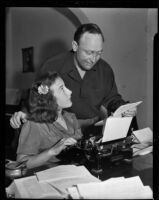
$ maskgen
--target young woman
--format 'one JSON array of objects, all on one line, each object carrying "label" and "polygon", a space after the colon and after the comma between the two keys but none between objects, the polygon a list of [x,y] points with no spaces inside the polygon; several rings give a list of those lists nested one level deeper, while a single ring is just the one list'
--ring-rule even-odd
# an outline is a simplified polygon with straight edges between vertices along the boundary
[{"label": "young woman", "polygon": [[51,167],[56,165],[59,160],[57,157],[67,146],[72,145],[76,143],[78,139],[81,139],[82,135],[81,131],[78,124],[75,114],[66,112],[62,109],[67,108],[72,106],[71,97],[72,92],[65,86],[64,82],[58,74],[59,73],[54,72],[50,73],[48,72],[44,74],[40,81],[34,83],[30,91],[29,102],[29,109],[27,115],[28,120],[23,126],[20,135],[18,147],[17,152],[17,161],[26,161],[26,165],[28,169],[43,166]]}]

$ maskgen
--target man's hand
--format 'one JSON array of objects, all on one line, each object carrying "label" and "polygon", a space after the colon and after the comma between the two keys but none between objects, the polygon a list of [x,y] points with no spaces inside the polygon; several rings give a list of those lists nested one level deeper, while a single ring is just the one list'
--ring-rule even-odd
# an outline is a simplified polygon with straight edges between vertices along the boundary
[{"label": "man's hand", "polygon": [[[17,112],[16,111],[10,119],[10,123],[11,127],[15,129],[20,127],[22,123],[23,122],[24,124],[27,120],[26,117],[26,113],[25,113],[21,111]],[[21,121],[22,119],[22,122]]]},{"label": "man's hand", "polygon": [[127,111],[123,113],[122,112],[122,117],[132,117],[136,116],[137,112],[136,106],[135,108],[130,109]]}]

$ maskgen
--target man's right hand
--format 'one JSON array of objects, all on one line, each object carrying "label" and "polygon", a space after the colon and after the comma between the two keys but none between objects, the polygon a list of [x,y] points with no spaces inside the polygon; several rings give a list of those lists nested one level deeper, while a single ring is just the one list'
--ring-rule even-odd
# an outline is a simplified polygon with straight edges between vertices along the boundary
[{"label": "man's right hand", "polygon": [[20,127],[23,121],[24,124],[27,120],[26,117],[26,113],[25,113],[21,111],[17,112],[16,111],[10,119],[10,123],[11,127],[15,129]]}]

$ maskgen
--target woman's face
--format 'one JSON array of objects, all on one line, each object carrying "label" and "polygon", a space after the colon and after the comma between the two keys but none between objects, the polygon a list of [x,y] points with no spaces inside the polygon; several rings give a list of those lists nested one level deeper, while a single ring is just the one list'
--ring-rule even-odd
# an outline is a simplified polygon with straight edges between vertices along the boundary
[{"label": "woman's face", "polygon": [[72,106],[71,96],[72,92],[67,88],[66,87],[63,80],[61,78],[57,78],[54,83],[50,86],[50,90],[51,90],[53,94],[56,99],[57,103],[59,107],[59,108],[64,109],[62,108],[67,108]]}]

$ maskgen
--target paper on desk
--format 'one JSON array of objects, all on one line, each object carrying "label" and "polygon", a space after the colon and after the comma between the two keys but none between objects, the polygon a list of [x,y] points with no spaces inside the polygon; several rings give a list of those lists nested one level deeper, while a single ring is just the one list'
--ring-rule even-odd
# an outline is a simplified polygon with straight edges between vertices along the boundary
[{"label": "paper on desk", "polygon": [[132,119],[132,117],[111,117],[107,118],[105,125],[103,128],[103,135],[102,142],[106,142],[115,140],[125,138],[127,135]]},{"label": "paper on desk", "polygon": [[77,187],[80,195],[85,199],[125,199],[144,198],[152,198],[152,191],[150,187],[148,186],[144,186],[141,180],[137,175],[136,177],[116,179],[115,178],[109,181],[109,180],[98,183],[78,184]]},{"label": "paper on desk", "polygon": [[39,172],[37,172],[39,176],[34,176],[26,177],[14,180],[14,184],[6,190],[8,194],[12,194],[17,198],[23,198],[27,199],[34,198],[42,198],[61,199],[65,199],[68,197],[68,193],[67,188],[80,183],[99,182],[100,182],[100,180],[91,174],[84,166],[66,165],[63,165]]},{"label": "paper on desk", "polygon": [[76,177],[80,178],[81,177],[85,177],[87,176],[92,177],[91,173],[83,166],[67,165],[61,165],[56,167],[55,167],[42,171],[36,173],[37,179],[38,177],[39,182],[50,181],[62,180],[63,179],[68,178],[70,179]]},{"label": "paper on desk", "polygon": [[123,113],[136,107],[142,103],[142,101],[139,101],[135,103],[130,103],[120,106],[113,114],[114,117],[121,117],[121,116]]},{"label": "paper on desk", "polygon": [[142,149],[135,149],[135,147],[133,147],[133,156],[141,155],[145,155],[151,153],[153,150],[153,146],[150,146],[146,147]]},{"label": "paper on desk", "polygon": [[37,177],[38,177],[39,183],[46,183],[46,182],[51,186],[61,192],[62,197],[64,197],[68,196],[68,193],[67,188],[71,187],[79,183],[80,183],[99,182],[100,180],[91,174],[84,166],[67,165],[63,165],[55,167],[39,172],[36,173]]},{"label": "paper on desk", "polygon": [[23,187],[24,185],[25,189],[29,195],[29,198],[50,198],[48,197],[53,198],[62,199],[63,195],[64,194],[60,194],[62,193],[58,191],[46,182],[40,183],[39,183],[36,178],[36,180],[32,181],[33,182],[29,181],[24,181],[23,183]]},{"label": "paper on desk", "polygon": [[69,188],[73,186],[74,185],[76,185],[82,183],[98,182],[100,182],[100,180],[92,175],[90,173],[89,177],[87,174],[86,177],[83,173],[83,176],[79,177],[78,176],[74,177],[70,177],[64,178],[57,180],[49,181],[49,184],[56,187],[57,188],[64,193],[67,193],[67,188]]},{"label": "paper on desk", "polygon": [[152,130],[148,127],[146,128],[144,128],[139,130],[133,131],[133,133],[137,139],[140,143],[152,143],[153,141],[153,135]]},{"label": "paper on desk", "polygon": [[114,187],[125,184],[126,185],[132,186],[137,185],[143,187],[143,184],[139,176],[135,176],[135,177],[126,178],[122,177],[112,178],[105,181],[92,183],[87,183],[77,184],[77,186],[80,192],[80,190],[81,190],[87,193],[87,192],[89,189],[94,190],[99,187],[100,188],[104,187],[102,188],[104,189],[105,187],[109,187],[109,186],[113,188]]},{"label": "paper on desk", "polygon": [[34,195],[35,193],[35,195],[38,194],[40,195],[41,193],[40,191],[40,194],[38,188],[37,188],[35,189],[37,180],[36,176],[31,176],[29,177],[17,179],[14,180],[15,189],[14,190],[15,194],[15,198],[27,198],[25,199],[32,197],[30,196],[32,192],[30,191],[29,193],[27,189],[26,191],[26,188],[24,184],[24,182],[29,182],[31,186],[32,184],[34,185],[35,184],[35,187],[34,186],[35,191]]},{"label": "paper on desk", "polygon": [[144,186],[139,176],[135,176],[133,177],[126,178],[124,177],[111,178],[107,180],[102,182],[105,186],[110,186],[124,183],[125,184],[129,183],[127,184],[132,185],[136,184],[140,186]]},{"label": "paper on desk", "polygon": [[72,186],[74,187],[70,187],[69,186],[68,191],[72,199],[82,199],[82,197],[80,195],[76,186]]},{"label": "paper on desk", "polygon": [[[32,199],[37,198],[35,199],[42,198],[49,198],[49,197],[58,199],[61,198],[61,194],[56,190],[46,183],[39,183],[36,177],[37,176],[32,176],[28,177],[16,179],[14,181],[8,189],[6,193],[14,195],[15,199],[22,199],[20,198],[27,199]],[[11,188],[12,191],[10,191],[10,189]]]}]

